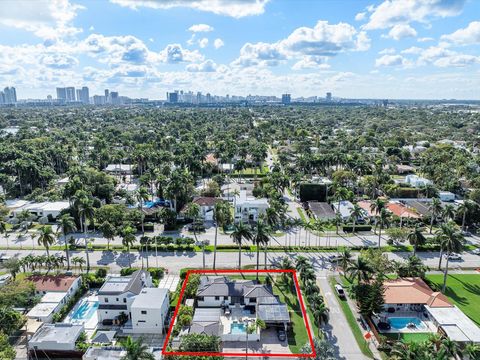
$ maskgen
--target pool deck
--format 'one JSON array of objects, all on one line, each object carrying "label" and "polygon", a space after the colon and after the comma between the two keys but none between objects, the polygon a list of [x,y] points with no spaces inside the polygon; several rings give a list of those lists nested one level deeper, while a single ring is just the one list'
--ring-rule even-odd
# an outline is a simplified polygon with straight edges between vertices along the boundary
[{"label": "pool deck", "polygon": [[96,310],[89,319],[72,319],[72,317],[78,309],[85,301],[92,302],[98,302],[98,296],[95,294],[89,295],[80,299],[69,313],[65,319],[63,323],[83,324],[87,335],[91,332],[93,334],[97,327],[98,323],[98,314]]},{"label": "pool deck", "polygon": [[382,313],[380,317],[385,317],[389,319],[394,318],[418,318],[423,324],[426,328],[408,328],[406,327],[402,329],[395,329],[393,328],[389,330],[381,330],[380,333],[420,333],[437,332],[436,328],[432,321],[424,317],[422,312],[398,311],[393,314],[387,313]]}]

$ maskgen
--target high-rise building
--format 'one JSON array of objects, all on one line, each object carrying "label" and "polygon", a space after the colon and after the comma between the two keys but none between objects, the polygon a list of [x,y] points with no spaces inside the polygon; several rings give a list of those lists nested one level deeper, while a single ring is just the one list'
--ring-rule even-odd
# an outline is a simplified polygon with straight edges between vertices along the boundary
[{"label": "high-rise building", "polygon": [[207,93],[206,96],[206,101],[208,104],[212,102],[211,94],[209,93]]},{"label": "high-rise building", "polygon": [[170,103],[178,103],[178,92],[174,91],[176,92],[173,92],[167,93],[167,101]]},{"label": "high-rise building", "polygon": [[77,96],[77,100],[80,101],[85,104],[89,104],[90,103],[89,96],[89,88],[84,86],[84,88],[83,86],[80,93],[80,97]]},{"label": "high-rise building", "polygon": [[66,96],[66,100],[69,101],[74,101],[76,100],[75,87],[67,87],[65,88]]},{"label": "high-rise building", "polygon": [[57,99],[62,101],[66,101],[67,98],[66,93],[66,88],[59,88],[57,87],[56,89]]},{"label": "high-rise building", "polygon": [[5,95],[3,91],[0,91],[0,104],[5,104]]},{"label": "high-rise building", "polygon": [[94,95],[93,98],[93,104],[96,105],[104,105],[105,103],[105,96]]},{"label": "high-rise building", "polygon": [[328,101],[328,102],[332,101],[332,94],[331,92],[327,92],[326,95],[326,101]]},{"label": "high-rise building", "polygon": [[112,92],[114,91],[110,92],[110,101],[111,103],[116,105],[120,103],[119,94],[118,92]]},{"label": "high-rise building", "polygon": [[0,103],[5,104],[14,104],[17,102],[16,89],[13,87],[6,87],[2,93],[2,94],[0,97]]},{"label": "high-rise building", "polygon": [[104,93],[105,95],[105,103],[110,103],[110,98],[109,89],[105,89]]},{"label": "high-rise building", "polygon": [[76,97],[77,101],[80,101],[81,99],[82,93],[81,89],[76,89]]},{"label": "high-rise building", "polygon": [[291,100],[291,94],[282,94],[282,104],[290,104]]}]

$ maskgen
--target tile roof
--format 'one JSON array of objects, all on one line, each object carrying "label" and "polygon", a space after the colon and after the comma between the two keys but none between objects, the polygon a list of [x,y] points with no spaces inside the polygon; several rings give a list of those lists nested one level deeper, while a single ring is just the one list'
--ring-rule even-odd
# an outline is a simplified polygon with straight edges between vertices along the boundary
[{"label": "tile roof", "polygon": [[402,278],[398,279],[385,281],[384,286],[385,290],[384,294],[385,304],[421,304],[428,305],[432,307],[452,307],[445,296],[437,292],[433,292],[423,280],[419,278]]},{"label": "tile roof", "polygon": [[400,203],[391,202],[387,203],[386,208],[395,215],[399,217],[405,217],[418,219],[421,218],[421,215],[417,214],[415,211],[408,208],[402,204]]},{"label": "tile roof", "polygon": [[192,202],[197,204],[200,206],[213,206],[218,202],[222,201],[224,200],[220,198],[210,197],[195,197],[192,201]]},{"label": "tile roof", "polygon": [[77,276],[57,275],[35,275],[28,277],[28,280],[33,282],[37,291],[56,292],[65,292],[69,290],[74,282],[79,278]]}]

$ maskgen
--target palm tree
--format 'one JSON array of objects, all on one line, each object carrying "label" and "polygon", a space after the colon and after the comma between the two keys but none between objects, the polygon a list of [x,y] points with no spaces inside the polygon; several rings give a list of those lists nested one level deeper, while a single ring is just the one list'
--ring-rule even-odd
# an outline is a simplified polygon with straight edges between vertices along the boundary
[{"label": "palm tree", "polygon": [[458,253],[463,251],[464,239],[462,233],[457,230],[455,223],[452,221],[446,224],[443,224],[440,230],[440,235],[447,255],[446,260],[446,266],[445,266],[443,283],[442,292],[443,293],[445,292],[447,279],[448,275],[448,268],[450,256],[453,253]]},{"label": "palm tree", "polygon": [[325,305],[324,301],[314,305],[311,304],[312,308],[312,312],[313,316],[316,321],[318,326],[320,327],[323,323],[327,323],[329,318],[329,308]]},{"label": "palm tree", "polygon": [[480,345],[474,343],[470,343],[466,345],[464,350],[466,355],[468,356],[468,360],[474,360],[480,358]]},{"label": "palm tree", "polygon": [[126,355],[122,357],[122,360],[153,360],[155,359],[154,355],[150,351],[147,345],[143,343],[143,338],[139,338],[138,340],[133,340],[129,335],[126,340],[120,343],[127,353]]},{"label": "palm tree", "polygon": [[[196,233],[196,222],[198,219],[200,215],[200,206],[197,204],[192,202],[188,204],[187,203],[185,215],[193,221],[193,226],[192,226],[196,243],[198,243],[198,241]],[[203,265],[204,270],[206,265],[205,262],[205,244],[202,240],[202,247]]]},{"label": "palm tree", "polygon": [[378,236],[378,248],[382,247],[381,246],[381,238],[382,230],[384,227],[388,222],[389,218],[389,214],[385,208],[384,208],[380,210],[379,218],[380,226]]},{"label": "palm tree", "polygon": [[247,225],[246,225],[242,222],[240,222],[236,224],[235,223],[233,231],[230,236],[232,237],[233,241],[233,242],[237,244],[239,248],[239,253],[238,268],[241,269],[241,262],[242,246],[243,240],[250,241],[252,240],[252,234],[251,227]]},{"label": "palm tree", "polygon": [[453,205],[449,204],[448,204],[444,207],[443,212],[443,214],[444,220],[448,222],[448,221],[453,220],[455,219],[456,211],[455,213],[455,208]]},{"label": "palm tree", "polygon": [[80,257],[74,257],[72,258],[72,262],[74,265],[78,265],[80,269],[80,272],[83,272],[83,266],[86,262],[84,258]]},{"label": "palm tree", "polygon": [[463,233],[465,230],[465,226],[467,214],[470,210],[474,207],[475,203],[469,200],[465,200],[458,206],[457,210],[457,214],[461,215],[462,217],[462,222],[461,229]]},{"label": "palm tree", "polygon": [[352,256],[350,248],[344,248],[342,252],[340,252],[339,257],[340,255],[339,263],[343,270],[345,272],[349,265],[351,264],[352,260]]},{"label": "palm tree", "polygon": [[363,216],[363,210],[358,204],[354,204],[354,205],[350,212],[350,217],[353,221],[353,233],[355,233],[355,229],[357,222],[357,220]]},{"label": "palm tree", "polygon": [[374,270],[370,264],[365,260],[361,257],[358,257],[356,261],[352,262],[347,268],[345,272],[349,274],[349,278],[352,280],[356,278],[359,284],[363,281],[368,281],[371,277],[374,272]]},{"label": "palm tree", "polygon": [[442,213],[442,204],[439,198],[434,198],[433,197],[432,202],[429,207],[429,211],[431,212],[430,227],[430,234],[432,234],[434,221],[435,221],[438,216],[438,215]]},{"label": "palm tree", "polygon": [[[144,215],[143,211],[143,203],[149,199],[149,194],[148,189],[142,186],[136,191],[135,192],[135,197],[138,203],[138,206],[139,210],[143,213],[141,214]],[[144,228],[144,216],[141,219],[142,235],[146,234],[145,233]]]},{"label": "palm tree", "polygon": [[[257,272],[256,276],[258,281],[259,259],[259,254],[260,246],[263,244],[268,244],[269,240],[270,232],[271,231],[267,224],[265,223],[261,220],[259,220],[254,228],[252,240],[255,245],[256,245],[257,255]],[[266,267],[266,246],[265,248],[265,269]]]},{"label": "palm tree", "polygon": [[214,209],[215,232],[214,247],[213,269],[217,268],[216,267],[217,244],[218,228],[219,226],[222,227],[230,222],[231,218],[230,206],[228,202],[224,201],[220,201],[215,204]]},{"label": "palm tree", "polygon": [[[294,269],[294,266],[290,258],[286,256],[284,256],[281,261],[280,264],[280,269],[286,270],[290,270]],[[283,272],[282,274],[282,278],[285,283],[287,283],[288,276],[286,275],[289,273]]]},{"label": "palm tree", "polygon": [[386,205],[386,201],[384,199],[378,198],[373,202],[372,202],[370,206],[371,212],[376,214],[375,219],[375,226],[374,233],[376,234],[378,222],[378,218],[382,210],[385,209]]},{"label": "palm tree", "polygon": [[80,217],[82,226],[84,230],[85,240],[85,246],[87,269],[87,273],[90,269],[90,262],[88,248],[88,229],[87,220],[88,218],[92,224],[93,222],[95,210],[94,212],[93,201],[88,198],[82,198],[79,202],[78,209],[78,213]]},{"label": "palm tree", "polygon": [[417,256],[416,255],[417,246],[425,244],[426,240],[425,236],[423,235],[421,227],[417,225],[415,228],[411,229],[407,236],[407,239],[413,247],[413,256]]},{"label": "palm tree", "polygon": [[320,246],[320,233],[322,233],[325,231],[326,227],[324,221],[323,221],[320,219],[316,219],[313,223],[313,229],[316,231],[317,235],[317,246]]},{"label": "palm tree", "polygon": [[55,243],[55,234],[52,229],[52,226],[48,225],[42,225],[38,230],[38,245],[44,246],[46,248],[47,256],[49,256],[49,247]]},{"label": "palm tree", "polygon": [[136,238],[135,236],[136,230],[130,226],[126,226],[122,231],[122,245],[126,247],[127,247],[127,253],[129,264],[129,268],[131,268],[130,248],[136,242]]},{"label": "palm tree", "polygon": [[77,229],[76,226],[74,218],[68,214],[65,214],[60,217],[59,228],[61,228],[64,241],[66,257],[67,265],[67,270],[70,270],[70,262],[69,251],[68,247],[67,234],[71,233]]},{"label": "palm tree", "polygon": [[110,243],[110,241],[114,240],[116,233],[116,228],[110,222],[106,221],[105,221],[99,226],[99,230],[102,232],[103,238],[104,236],[107,240],[107,250],[111,250],[109,249]]},{"label": "palm tree", "polygon": [[302,272],[306,269],[311,266],[309,260],[305,257],[301,255],[300,255],[296,257],[295,267],[297,271],[301,273]]}]

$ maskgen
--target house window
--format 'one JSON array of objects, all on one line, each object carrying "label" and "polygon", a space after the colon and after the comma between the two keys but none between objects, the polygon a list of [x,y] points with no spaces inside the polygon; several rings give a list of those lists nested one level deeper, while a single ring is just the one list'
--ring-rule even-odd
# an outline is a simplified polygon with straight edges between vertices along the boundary
[{"label": "house window", "polygon": [[256,298],[250,298],[250,302],[252,303],[256,303]]},{"label": "house window", "polygon": [[141,314],[144,315],[148,314],[147,313],[147,311],[143,310],[141,310]]},{"label": "house window", "polygon": [[119,302],[119,298],[116,298],[116,301]]},{"label": "house window", "polygon": [[125,297],[124,299],[123,297],[123,302],[126,303],[127,302]]},{"label": "house window", "polygon": [[201,297],[198,297],[198,301],[204,301],[204,297],[203,296],[199,296]]},{"label": "house window", "polygon": [[105,303],[108,303],[108,301],[109,303],[108,298],[103,299],[105,300]]},{"label": "house window", "polygon": [[219,296],[215,296],[215,300],[220,300],[220,297]]},{"label": "house window", "polygon": [[224,296],[224,300],[228,300],[228,296]]},{"label": "house window", "polygon": [[145,323],[145,320],[139,320],[138,323]]}]

